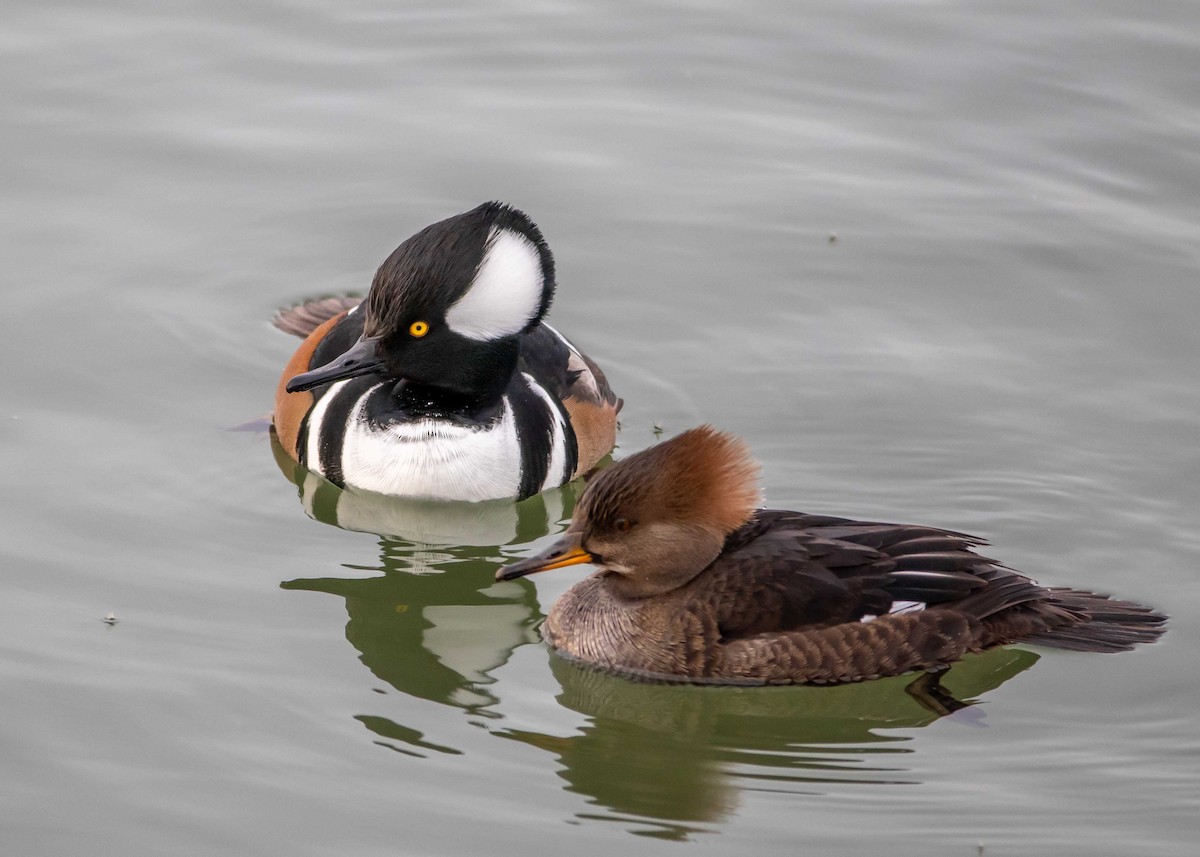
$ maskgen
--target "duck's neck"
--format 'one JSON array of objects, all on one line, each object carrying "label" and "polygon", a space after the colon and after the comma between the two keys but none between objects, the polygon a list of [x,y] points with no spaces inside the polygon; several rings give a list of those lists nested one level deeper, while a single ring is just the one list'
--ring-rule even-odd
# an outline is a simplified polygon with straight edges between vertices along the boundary
[{"label": "duck's neck", "polygon": [[455,362],[453,374],[433,381],[401,380],[393,387],[392,395],[401,408],[411,414],[436,418],[456,418],[485,422],[496,416],[501,410],[502,400],[516,370],[519,353],[519,342],[513,339],[483,344],[468,359]]},{"label": "duck's neck", "polygon": [[402,380],[396,384],[392,391],[392,396],[398,409],[412,417],[425,417],[435,419],[466,420],[473,422],[486,422],[500,410],[500,398],[486,400],[438,387]]},{"label": "duck's neck", "polygon": [[604,585],[614,595],[623,599],[634,600],[660,596],[667,596],[687,586],[707,569],[720,554],[725,538],[725,532],[702,525],[660,524],[645,524],[645,532],[637,557],[636,567],[618,570],[609,568],[603,578]]}]

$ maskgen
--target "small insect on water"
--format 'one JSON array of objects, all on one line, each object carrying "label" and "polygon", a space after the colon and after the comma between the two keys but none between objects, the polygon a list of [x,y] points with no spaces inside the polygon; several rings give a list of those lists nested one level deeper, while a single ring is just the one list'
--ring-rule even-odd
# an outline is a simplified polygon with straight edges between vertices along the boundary
[{"label": "small insect on water", "polygon": [[113,611],[109,611],[102,621],[111,626],[117,624],[119,620],[118,620]]}]

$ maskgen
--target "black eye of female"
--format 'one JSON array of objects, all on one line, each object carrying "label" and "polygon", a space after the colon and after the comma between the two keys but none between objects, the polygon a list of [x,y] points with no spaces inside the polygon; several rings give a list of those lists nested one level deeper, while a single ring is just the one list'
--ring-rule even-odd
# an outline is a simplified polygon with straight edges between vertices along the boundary
[{"label": "black eye of female", "polygon": [[620,533],[625,533],[629,531],[632,526],[632,522],[628,519],[624,518],[618,518],[613,522],[613,526],[616,531]]}]

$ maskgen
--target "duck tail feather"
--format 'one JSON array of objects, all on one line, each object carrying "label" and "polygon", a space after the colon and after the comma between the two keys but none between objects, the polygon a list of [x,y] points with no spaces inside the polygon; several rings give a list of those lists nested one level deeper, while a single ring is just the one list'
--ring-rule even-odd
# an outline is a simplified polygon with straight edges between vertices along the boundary
[{"label": "duck tail feather", "polygon": [[1029,636],[1028,642],[1068,650],[1095,652],[1117,652],[1130,650],[1136,645],[1154,642],[1160,638],[1166,629],[1167,616],[1150,608],[1133,602],[1120,600],[1088,591],[1053,587],[1050,591],[1054,604],[1080,617],[1081,621],[1070,626],[1047,629]]}]

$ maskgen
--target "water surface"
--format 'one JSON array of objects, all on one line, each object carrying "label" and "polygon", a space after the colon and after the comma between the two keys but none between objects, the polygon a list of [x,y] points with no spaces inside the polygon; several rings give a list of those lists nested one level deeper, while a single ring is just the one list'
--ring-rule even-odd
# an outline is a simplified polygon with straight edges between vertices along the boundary
[{"label": "water surface", "polygon": [[[876,3],[438,3],[16,3],[0,36],[4,407],[0,414],[5,621],[0,626],[4,767],[0,828],[13,854],[311,854],[608,853],[616,847],[721,853],[955,855],[1192,855],[1200,801],[1196,701],[1200,479],[1197,320],[1200,316],[1198,18],[1195,4]],[[494,197],[522,207],[541,225],[558,259],[560,289],[550,319],[600,362],[626,403],[618,457],[704,420],[744,435],[762,460],[771,505],[964,529],[992,540],[991,554],[1049,584],[1085,586],[1167,609],[1173,626],[1162,644],[1114,657],[1009,649],[956,666],[946,685],[979,705],[940,720],[912,699],[903,678],[837,689],[686,688],[630,683],[557,661],[539,642],[536,624],[576,572],[496,585],[494,566],[543,545],[569,513],[576,491],[469,509],[364,502],[278,464],[265,434],[225,431],[268,412],[278,373],[296,343],[268,325],[273,311],[308,296],[364,289],[378,263],[413,230]]]}]

